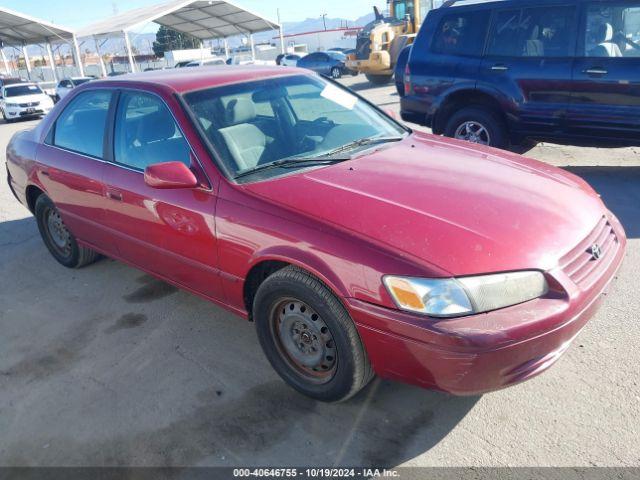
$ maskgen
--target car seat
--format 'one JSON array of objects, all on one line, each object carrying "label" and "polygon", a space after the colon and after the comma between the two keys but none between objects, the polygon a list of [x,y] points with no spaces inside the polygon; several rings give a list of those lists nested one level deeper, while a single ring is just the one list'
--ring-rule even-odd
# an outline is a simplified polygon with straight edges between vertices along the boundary
[{"label": "car seat", "polygon": [[228,126],[219,130],[230,153],[240,170],[246,170],[255,167],[261,162],[267,146],[267,137],[257,126],[251,123],[257,118],[255,105],[250,99],[238,98],[230,101],[227,105],[225,111],[225,119]]}]

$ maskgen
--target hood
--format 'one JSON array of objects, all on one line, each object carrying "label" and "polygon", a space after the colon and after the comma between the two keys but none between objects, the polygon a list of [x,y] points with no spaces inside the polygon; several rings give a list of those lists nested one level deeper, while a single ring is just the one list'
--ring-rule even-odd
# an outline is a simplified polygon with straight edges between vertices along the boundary
[{"label": "hood", "polygon": [[555,167],[509,153],[420,134],[414,134],[398,144],[389,144],[349,161],[263,182],[245,185],[246,189],[264,198],[342,228],[359,234],[395,253],[420,263],[436,265],[453,276],[525,269],[547,270],[557,266],[558,260],[581,241],[594,229],[606,210],[598,196],[583,180]]},{"label": "hood", "polygon": [[9,97],[5,99],[6,103],[11,103],[20,104],[36,102],[47,102],[47,100],[52,101],[49,96],[43,93],[38,94],[26,95],[19,96]]}]

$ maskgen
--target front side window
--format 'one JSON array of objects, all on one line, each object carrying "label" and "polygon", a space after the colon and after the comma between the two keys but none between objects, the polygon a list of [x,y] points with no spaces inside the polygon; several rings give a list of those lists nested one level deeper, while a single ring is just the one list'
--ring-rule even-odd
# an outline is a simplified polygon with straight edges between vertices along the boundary
[{"label": "front side window", "polygon": [[610,3],[603,4],[589,5],[587,12],[583,54],[588,57],[640,57],[640,2],[632,3],[626,2],[622,4]]},{"label": "front side window", "polygon": [[84,92],[75,97],[60,115],[54,124],[53,144],[62,148],[97,158],[103,158],[104,139],[109,108],[112,96],[112,92],[108,90],[96,90]]},{"label": "front side window", "polygon": [[190,148],[177,125],[171,113],[163,101],[154,95],[136,92],[124,92],[120,98],[116,116],[114,143],[114,154],[116,163],[138,170],[142,171],[148,166],[159,163],[178,161],[190,166]]},{"label": "front side window", "polygon": [[488,26],[489,12],[484,11],[445,15],[442,19],[436,31],[433,42],[433,51],[437,53],[448,55],[463,55],[476,56],[481,54],[484,44]]},{"label": "front side window", "polygon": [[[185,94],[185,99],[199,125],[219,154],[226,170],[232,176],[243,175],[263,165],[285,160],[312,159],[325,156],[336,149],[365,138],[403,137],[406,131],[381,113],[348,91],[315,76],[298,75],[263,80],[209,89]],[[269,170],[268,175],[284,174],[283,170]],[[287,166],[287,172],[296,166]]]},{"label": "front side window", "polygon": [[540,7],[520,10],[509,10],[501,11],[496,14],[488,49],[489,55],[511,57],[565,57],[572,56],[573,52],[576,12],[575,7]]}]

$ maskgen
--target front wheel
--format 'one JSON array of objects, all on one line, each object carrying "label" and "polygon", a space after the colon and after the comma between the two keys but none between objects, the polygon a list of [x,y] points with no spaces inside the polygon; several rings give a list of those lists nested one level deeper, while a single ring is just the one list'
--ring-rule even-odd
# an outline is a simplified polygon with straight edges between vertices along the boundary
[{"label": "front wheel", "polygon": [[386,85],[392,80],[393,76],[394,75],[378,75],[366,74],[366,77],[369,82],[375,85]]},{"label": "front wheel", "polygon": [[342,71],[341,69],[337,67],[333,67],[331,70],[330,75],[331,73],[331,78],[336,79],[340,79],[342,76]]},{"label": "front wheel", "polygon": [[344,401],[359,392],[371,379],[373,375],[364,347],[354,324],[344,307],[327,287],[304,270],[291,266],[278,271],[265,280],[258,290],[254,303],[253,312],[259,340],[265,354],[273,367],[286,383],[301,393],[317,400],[328,402]]},{"label": "front wheel", "polygon": [[60,213],[52,201],[46,195],[42,194],[37,198],[35,205],[35,215],[40,233],[45,244],[52,255],[59,263],[68,268],[80,268],[96,261],[99,257],[98,253],[88,248],[79,245],[73,235],[69,230],[62,219]]},{"label": "front wheel", "polygon": [[490,146],[503,149],[508,147],[508,135],[506,127],[502,119],[491,110],[479,107],[468,107],[455,112],[448,121],[444,132],[445,136],[478,144]]}]

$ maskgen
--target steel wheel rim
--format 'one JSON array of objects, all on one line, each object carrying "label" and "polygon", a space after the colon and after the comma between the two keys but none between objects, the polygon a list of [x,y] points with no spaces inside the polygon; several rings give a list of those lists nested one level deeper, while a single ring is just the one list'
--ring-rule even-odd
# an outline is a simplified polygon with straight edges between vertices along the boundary
[{"label": "steel wheel rim", "polygon": [[468,141],[474,143],[485,145],[489,145],[491,140],[488,130],[480,123],[476,121],[466,121],[457,127],[454,137],[457,139]]},{"label": "steel wheel rim", "polygon": [[271,331],[281,357],[289,367],[307,380],[315,384],[324,384],[330,381],[336,373],[338,360],[336,347],[334,339],[329,328],[320,315],[304,302],[293,298],[285,298],[276,303],[271,313]]},{"label": "steel wheel rim", "polygon": [[71,256],[71,235],[63,221],[58,211],[54,209],[48,209],[45,213],[46,230],[51,244],[59,254],[65,257]]}]

